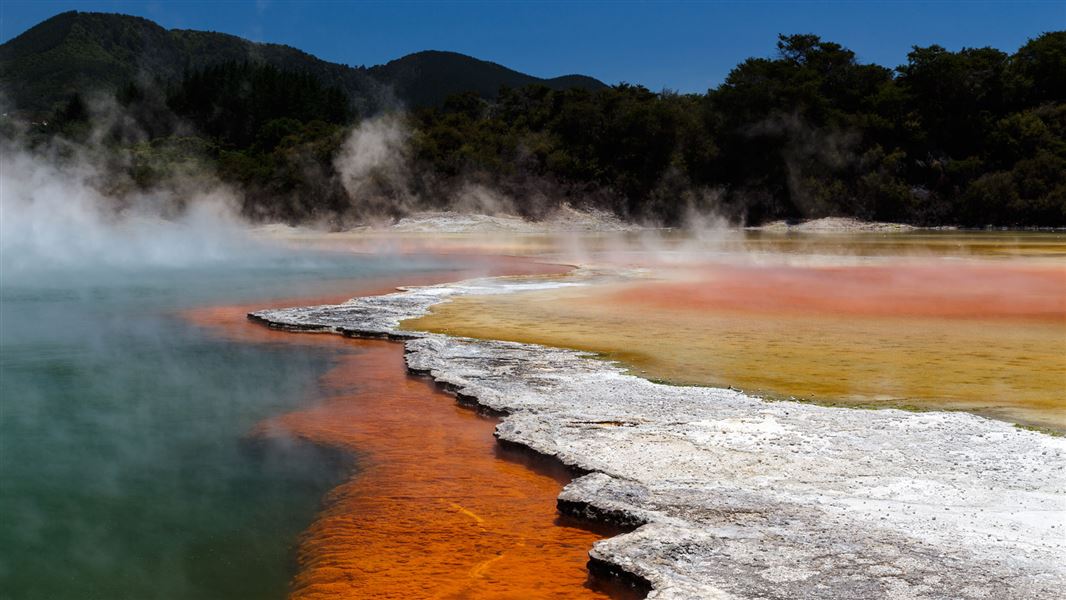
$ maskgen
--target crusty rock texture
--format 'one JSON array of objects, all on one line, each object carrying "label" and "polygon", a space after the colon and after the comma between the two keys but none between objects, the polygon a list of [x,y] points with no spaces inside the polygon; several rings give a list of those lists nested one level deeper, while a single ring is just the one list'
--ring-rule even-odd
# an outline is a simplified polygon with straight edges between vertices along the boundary
[{"label": "crusty rock texture", "polygon": [[1066,440],[965,413],[830,408],[791,402],[769,402],[731,390],[661,385],[627,374],[618,366],[581,352],[516,343],[458,338],[400,330],[400,321],[425,314],[431,306],[460,294],[509,293],[555,285],[578,285],[599,275],[579,272],[563,281],[488,279],[409,289],[385,296],[353,299],[341,305],[261,311],[249,316],[277,328],[405,339],[409,370],[429,375],[464,400],[507,415],[497,428],[497,438],[558,459],[581,474],[562,490],[558,507],[566,513],[636,527],[631,532],[598,542],[590,553],[592,567],[624,574],[651,587],[649,598],[1059,598],[1066,586]]}]

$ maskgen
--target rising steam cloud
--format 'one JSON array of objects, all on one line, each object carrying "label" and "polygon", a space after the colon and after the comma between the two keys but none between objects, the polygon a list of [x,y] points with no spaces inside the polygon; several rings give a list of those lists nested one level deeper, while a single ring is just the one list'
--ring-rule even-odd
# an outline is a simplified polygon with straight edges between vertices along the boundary
[{"label": "rising steam cloud", "polygon": [[363,121],[350,132],[334,162],[334,167],[349,199],[351,215],[360,224],[384,225],[412,213],[429,210],[488,215],[514,215],[520,213],[519,204],[528,213],[543,215],[561,204],[551,199],[557,195],[547,189],[544,181],[524,180],[519,191],[523,202],[517,202],[514,196],[470,173],[454,182],[446,183],[438,181],[432,174],[420,169],[414,159],[411,144],[413,134],[404,114],[392,112],[372,117]]},{"label": "rising steam cloud", "polygon": [[[0,142],[0,266],[5,280],[48,269],[183,267],[251,258],[260,254],[263,248],[238,208],[243,204],[239,191],[222,184],[201,165],[172,165],[172,176],[148,191],[115,180],[124,169],[114,167],[116,152],[105,147],[101,131],[93,131],[86,142],[77,145],[54,139],[47,148],[30,149],[20,135]],[[333,163],[336,178],[350,203],[341,223],[385,225],[416,212],[430,210],[469,214],[535,217],[542,220],[534,229],[564,231],[625,229],[613,216],[594,210],[572,210],[561,187],[534,177],[523,177],[500,184],[471,173],[444,184],[419,167],[412,150],[413,134],[404,112],[390,112],[364,120],[350,131]],[[698,195],[681,185],[664,188],[663,203],[686,202],[688,228],[704,232],[722,229],[726,223],[706,208],[719,204],[717,194],[702,190]],[[124,140],[141,140],[132,122],[112,100],[94,100],[92,110],[99,130],[122,131]]]},{"label": "rising steam cloud", "polygon": [[6,142],[0,157],[0,265],[6,280],[40,270],[103,267],[178,267],[226,260],[251,252],[249,230],[235,212],[235,196],[221,185],[179,185],[132,194],[117,200],[104,194],[98,187],[104,175],[87,158],[59,160],[17,148]]},{"label": "rising steam cloud", "polygon": [[412,174],[409,165],[409,130],[404,123],[402,117],[394,114],[387,114],[363,121],[350,133],[334,163],[342,184],[349,197],[353,214],[358,219],[369,221],[379,221],[395,214],[407,212],[416,208],[417,202],[411,187]]}]

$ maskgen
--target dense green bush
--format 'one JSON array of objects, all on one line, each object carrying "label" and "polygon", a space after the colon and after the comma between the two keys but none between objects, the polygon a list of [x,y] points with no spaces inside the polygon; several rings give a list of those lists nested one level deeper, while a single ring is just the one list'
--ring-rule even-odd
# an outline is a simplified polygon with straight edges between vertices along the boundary
[{"label": "dense green bush", "polygon": [[[823,216],[846,216],[929,225],[1066,226],[1066,32],[1052,32],[1029,41],[1013,55],[986,47],[952,52],[938,46],[914,47],[905,64],[894,70],[859,63],[852,51],[812,35],[780,36],[775,58],[751,58],[734,67],[722,85],[703,94],[656,93],[628,83],[601,89],[553,89],[538,85],[502,90],[492,101],[479,92],[454,95],[439,105],[408,113],[410,190],[417,192],[424,206],[440,206],[467,181],[494,188],[513,198],[519,211],[535,216],[551,203],[566,201],[611,210],[626,218],[677,225],[691,210],[712,211],[746,223]],[[109,138],[116,146],[135,147],[132,180],[143,186],[159,180],[168,163],[181,164],[193,155],[245,190],[247,213],[262,218],[342,220],[353,201],[338,181],[334,160],[356,118],[346,94],[306,73],[251,63],[227,63],[190,71],[164,94],[128,85],[117,99],[151,140],[172,140],[160,145],[117,132]],[[88,112],[81,97],[73,97],[57,114],[49,129],[69,136],[85,129]],[[202,139],[201,146],[189,145],[190,133]]]},{"label": "dense green bush", "polygon": [[[858,63],[851,51],[811,35],[781,36],[776,59],[752,58],[735,67],[721,86],[702,95],[658,93],[625,84],[597,91],[526,88],[503,91],[490,107],[471,98],[457,98],[438,109],[421,112],[416,120],[418,156],[429,170],[451,177],[481,176],[506,181],[516,166],[569,186],[578,202],[588,198],[627,217],[675,224],[684,215],[694,189],[716,199],[715,211],[746,222],[836,215],[927,224],[1064,226],[1066,221],[1056,200],[1066,158],[1061,59],[1066,55],[1066,33],[1056,31],[1032,40],[1013,56],[988,48],[950,52],[938,46],[915,48],[897,71]],[[590,184],[609,193],[586,196]]]}]

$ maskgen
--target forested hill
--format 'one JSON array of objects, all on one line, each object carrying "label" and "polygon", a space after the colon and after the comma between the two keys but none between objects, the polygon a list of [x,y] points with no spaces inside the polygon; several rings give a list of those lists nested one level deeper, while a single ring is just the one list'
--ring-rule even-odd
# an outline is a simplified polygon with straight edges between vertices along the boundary
[{"label": "forested hill", "polygon": [[[289,47],[255,43],[222,34],[166,30],[142,18],[67,12],[37,26],[0,47],[0,95],[45,117],[31,122],[18,112],[0,116],[0,135],[30,148],[49,150],[55,142],[92,144],[108,173],[99,179],[113,197],[142,192],[201,171],[239,191],[245,213],[252,219],[330,222],[341,227],[373,217],[397,216],[414,209],[501,207],[534,217],[563,202],[610,211],[631,220],[676,226],[689,215],[713,213],[741,223],[836,216],[927,225],[1066,227],[1066,31],[1037,33],[1018,49],[914,47],[900,66],[861,63],[852,50],[812,34],[782,35],[767,42],[767,55],[741,60],[720,85],[701,94],[655,92],[638,85],[605,86],[581,75],[542,81],[495,64],[447,52],[421,52],[369,70],[328,63]],[[94,103],[88,91],[114,89],[114,103]],[[407,111],[386,110],[399,97]]]},{"label": "forested hill", "polygon": [[464,92],[473,92],[484,98],[495,98],[501,86],[516,88],[537,84],[558,90],[572,88],[594,90],[606,87],[603,83],[591,77],[580,75],[569,75],[548,79],[541,79],[515,71],[495,63],[480,60],[453,52],[423,51],[369,69],[368,73],[377,80],[392,87],[396,94],[410,106],[439,106],[451,95]]},{"label": "forested hill", "polygon": [[16,109],[40,116],[48,114],[77,91],[83,95],[95,90],[114,92],[129,81],[176,83],[186,72],[234,62],[262,63],[282,70],[307,72],[324,85],[338,88],[346,93],[358,113],[367,114],[397,101],[411,107],[435,104],[454,93],[475,91],[487,98],[494,97],[502,85],[513,87],[537,83],[556,89],[575,87],[590,89],[606,87],[600,81],[577,75],[543,80],[496,64],[452,52],[420,52],[371,69],[327,62],[292,47],[255,42],[223,33],[187,30],[168,30],[149,20],[128,15],[71,11],[54,16],[0,46],[0,85]]}]

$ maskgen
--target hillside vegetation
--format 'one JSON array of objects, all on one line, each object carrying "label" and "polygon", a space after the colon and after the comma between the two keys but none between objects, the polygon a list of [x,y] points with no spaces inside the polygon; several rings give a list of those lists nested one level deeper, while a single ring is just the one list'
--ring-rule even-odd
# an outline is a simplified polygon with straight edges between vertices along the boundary
[{"label": "hillside vegetation", "polygon": [[473,90],[492,98],[502,84],[513,87],[539,83],[555,88],[584,87],[590,89],[605,87],[600,81],[577,75],[545,80],[453,52],[419,52],[371,69],[327,62],[289,46],[254,42],[224,33],[184,30],[168,30],[149,20],[127,15],[70,11],[54,16],[0,46],[0,83],[8,99],[18,109],[43,118],[74,93],[113,92],[129,81],[165,85],[179,81],[187,72],[228,63],[257,62],[280,69],[309,73],[323,84],[344,90],[358,112],[368,114],[397,103],[409,106],[435,105],[451,94]]},{"label": "hillside vegetation", "polygon": [[[65,12],[0,47],[0,76],[5,94],[24,110],[48,110],[47,121],[24,133],[8,118],[4,132],[40,149],[59,139],[102,147],[109,158],[108,190],[117,197],[198,170],[240,188],[245,213],[258,219],[325,220],[342,227],[372,217],[399,216],[412,209],[457,206],[500,207],[534,217],[562,203],[606,209],[626,219],[674,225],[691,215],[712,213],[751,225],[772,220],[841,216],[929,225],[1066,227],[1066,32],[1042,33],[1011,54],[991,48],[916,47],[896,69],[858,62],[853,51],[813,35],[781,35],[772,57],[745,59],[718,87],[701,94],[658,92],[627,84],[608,87],[579,75],[542,81],[501,66],[450,53],[422,52],[368,70],[330,64],[291,48],[254,43],[221,34],[164,30],[141,18]],[[100,88],[115,94],[112,106],[103,108],[89,96]]]},{"label": "hillside vegetation", "polygon": [[517,194],[530,173],[576,190],[575,196],[602,203],[630,218],[650,218],[674,225],[690,210],[713,211],[747,223],[832,216],[933,225],[1065,226],[1066,222],[1066,31],[1035,37],[1012,55],[988,47],[952,52],[938,46],[914,48],[905,64],[893,69],[857,62],[853,51],[811,35],[780,36],[774,58],[749,58],[732,70],[722,85],[703,94],[654,93],[639,86],[621,85],[593,92],[529,87],[506,91],[492,104],[471,96],[452,97],[442,108],[416,113],[416,155],[436,172],[452,178],[476,175]]}]

